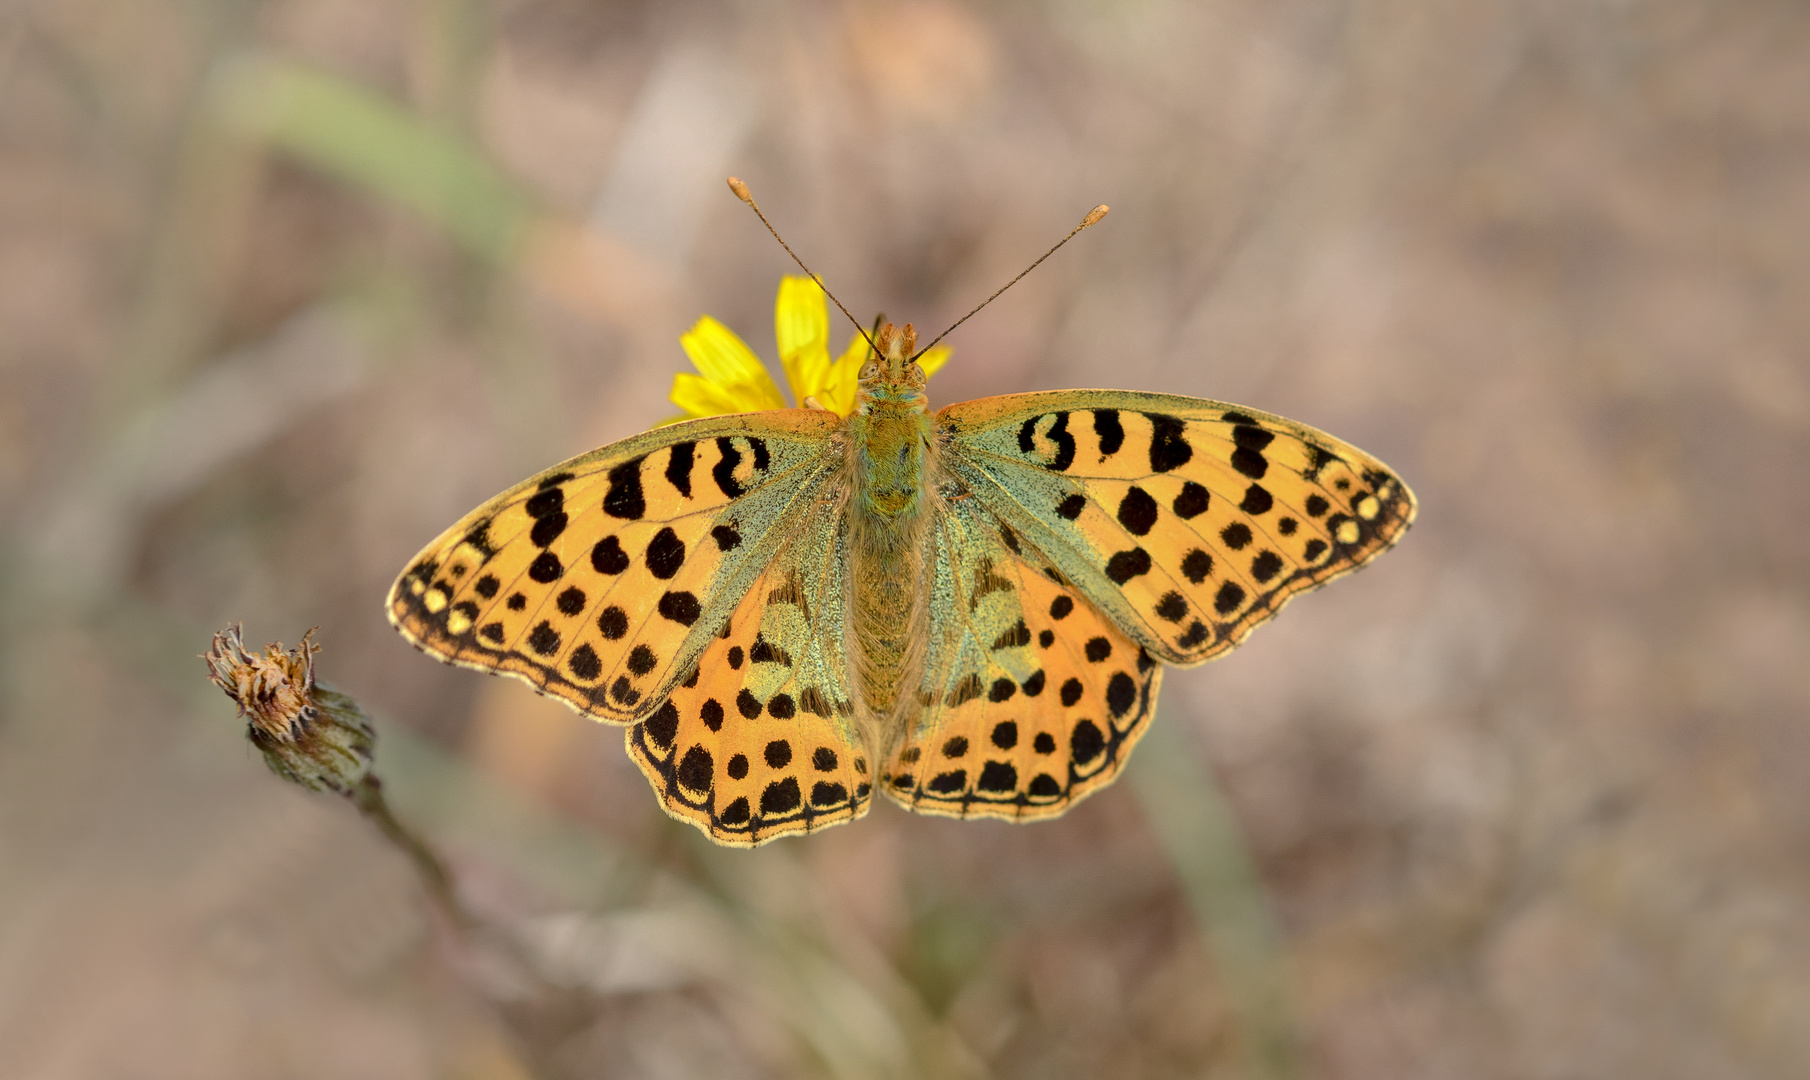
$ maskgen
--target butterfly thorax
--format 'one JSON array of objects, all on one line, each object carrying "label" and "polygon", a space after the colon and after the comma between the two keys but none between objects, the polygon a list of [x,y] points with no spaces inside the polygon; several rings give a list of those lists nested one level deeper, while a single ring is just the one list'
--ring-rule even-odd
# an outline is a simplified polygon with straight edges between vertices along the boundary
[{"label": "butterfly thorax", "polygon": [[899,332],[887,323],[875,337],[879,356],[862,370],[855,414],[849,418],[851,571],[853,639],[858,643],[856,665],[864,700],[874,717],[887,717],[895,710],[900,689],[915,660],[911,646],[920,590],[920,542],[926,495],[926,466],[932,443],[923,371],[909,358],[916,338],[909,324]]}]

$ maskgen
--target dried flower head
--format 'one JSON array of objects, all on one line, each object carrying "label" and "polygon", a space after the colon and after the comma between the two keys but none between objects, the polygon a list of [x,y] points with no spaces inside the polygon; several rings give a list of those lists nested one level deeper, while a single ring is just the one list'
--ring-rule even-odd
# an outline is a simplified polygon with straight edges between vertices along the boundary
[{"label": "dried flower head", "polygon": [[366,778],[371,765],[374,734],[370,720],[353,700],[315,682],[313,656],[318,649],[309,630],[296,650],[285,650],[280,643],[269,644],[261,655],[244,649],[241,627],[237,623],[215,634],[211,650],[201,655],[208,667],[210,679],[238,705],[239,715],[248,719],[248,737],[260,749],[273,772],[306,788],[351,796]]}]

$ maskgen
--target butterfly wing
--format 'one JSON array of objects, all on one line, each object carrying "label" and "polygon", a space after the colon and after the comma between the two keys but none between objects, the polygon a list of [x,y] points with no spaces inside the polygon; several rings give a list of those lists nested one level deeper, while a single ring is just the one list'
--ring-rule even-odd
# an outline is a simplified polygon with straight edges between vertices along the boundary
[{"label": "butterfly wing", "polygon": [[1142,732],[1155,706],[1163,668],[1115,627],[1044,557],[973,499],[953,499],[941,505],[927,539],[926,565],[931,568],[927,640],[919,712],[892,749],[881,779],[889,797],[910,809],[932,814],[1025,820],[1058,815],[1077,799],[1111,782]]},{"label": "butterfly wing", "polygon": [[870,751],[855,717],[844,644],[846,613],[846,529],[839,505],[820,502],[742,600],[720,633],[709,642],[691,673],[652,714],[627,732],[628,752],[645,773],[668,812],[695,825],[721,844],[750,847],[787,834],[816,830],[863,816],[871,801]]},{"label": "butterfly wing", "polygon": [[1053,560],[1054,566],[1129,636],[1164,661],[1191,666],[1229,651],[1294,596],[1357,569],[1397,542],[1413,520],[1417,505],[1407,486],[1381,461],[1328,434],[1271,414],[1204,399],[1119,391],[1056,391],[981,399],[950,406],[937,414],[944,467],[967,493]]},{"label": "butterfly wing", "polygon": [[413,558],[388,595],[389,618],[416,647],[446,662],[515,676],[601,720],[626,724],[650,713],[696,660],[753,583],[795,532],[827,480],[841,464],[838,416],[817,410],[778,410],[717,417],[660,428],[574,458],[504,492],[466,516]]}]

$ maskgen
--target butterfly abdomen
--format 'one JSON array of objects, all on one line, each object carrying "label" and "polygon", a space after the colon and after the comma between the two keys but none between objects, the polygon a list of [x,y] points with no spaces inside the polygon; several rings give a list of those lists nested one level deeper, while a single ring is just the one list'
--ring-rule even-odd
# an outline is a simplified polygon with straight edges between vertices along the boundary
[{"label": "butterfly abdomen", "polygon": [[853,496],[849,504],[851,535],[851,613],[857,680],[871,715],[884,718],[892,713],[913,660],[914,612],[920,587],[920,553],[925,504],[926,455],[929,449],[930,425],[921,392],[894,395],[881,389],[867,398],[860,413],[850,418],[850,447]]}]

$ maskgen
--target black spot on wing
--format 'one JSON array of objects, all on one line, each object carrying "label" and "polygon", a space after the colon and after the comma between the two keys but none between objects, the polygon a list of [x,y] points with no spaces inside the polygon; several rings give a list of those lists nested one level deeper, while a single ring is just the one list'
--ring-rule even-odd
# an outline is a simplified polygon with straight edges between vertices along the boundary
[{"label": "black spot on wing", "polygon": [[1187,481],[1173,501],[1172,508],[1176,515],[1185,520],[1189,520],[1205,512],[1210,506],[1210,493],[1205,487],[1193,481]]},{"label": "black spot on wing", "polygon": [[1275,438],[1275,434],[1253,424],[1237,424],[1233,430],[1233,439],[1236,447],[1231,458],[1231,464],[1241,473],[1252,479],[1261,479],[1267,473],[1268,461],[1262,452]]},{"label": "black spot on wing", "polygon": [[1185,556],[1181,565],[1182,571],[1191,583],[1199,584],[1211,575],[1214,565],[1212,556],[1204,550],[1194,549]]},{"label": "black spot on wing", "polygon": [[527,642],[531,649],[540,656],[547,657],[554,655],[560,647],[562,637],[551,627],[550,622],[543,620],[530,633]]},{"label": "black spot on wing", "polygon": [[1124,716],[1136,702],[1138,688],[1136,683],[1130,675],[1124,672],[1116,672],[1109,681],[1105,697],[1112,716],[1116,719]]},{"label": "black spot on wing", "polygon": [[711,789],[713,781],[713,762],[711,754],[701,745],[695,745],[684,754],[676,773],[676,779],[681,786],[696,792],[707,792]]},{"label": "black spot on wing", "polygon": [[[568,658],[567,664],[572,673],[582,680],[589,681],[596,680],[602,673],[601,660],[589,644],[581,644]],[[662,745],[671,742],[669,736]],[[666,708],[672,708],[669,701]]]},{"label": "black spot on wing", "polygon": [[1090,763],[1105,750],[1106,742],[1104,735],[1092,721],[1084,719],[1076,723],[1071,734],[1071,753],[1076,763],[1084,766]]},{"label": "black spot on wing", "polygon": [[564,531],[568,523],[568,515],[562,511],[537,519],[530,532],[531,542],[540,547],[545,548],[554,542]]},{"label": "black spot on wing", "polygon": [[557,486],[546,486],[543,481],[543,488],[525,502],[524,509],[530,516],[537,519],[547,517],[563,511],[563,491]]},{"label": "black spot on wing", "polygon": [[1117,513],[1118,520],[1127,531],[1139,537],[1148,535],[1158,519],[1159,509],[1155,499],[1140,487],[1132,485],[1120,501]]},{"label": "black spot on wing", "polygon": [[760,804],[762,815],[775,815],[789,812],[798,808],[802,801],[799,785],[794,777],[789,776],[780,781],[768,784],[761,796]]},{"label": "black spot on wing", "polygon": [[948,795],[962,791],[966,784],[966,770],[954,770],[937,776],[927,784],[926,788],[934,793]]},{"label": "black spot on wing", "polygon": [[684,497],[689,499],[692,493],[691,486],[691,472],[694,464],[695,442],[685,442],[671,446],[669,459],[665,473],[665,479]]},{"label": "black spot on wing", "polygon": [[603,506],[606,513],[617,518],[627,520],[640,520],[646,512],[646,505],[640,477],[641,458],[637,458],[614,467],[608,474],[609,486],[605,496]]},{"label": "black spot on wing", "polygon": [[1264,550],[1253,559],[1251,570],[1253,578],[1260,584],[1269,582],[1283,569],[1283,561],[1275,551]]},{"label": "black spot on wing", "polygon": [[591,553],[591,561],[594,569],[600,573],[618,575],[628,569],[631,561],[615,535],[603,538],[595,544]]},{"label": "black spot on wing", "polygon": [[1184,465],[1192,459],[1193,449],[1186,439],[1184,422],[1176,417],[1163,414],[1146,414],[1153,427],[1152,439],[1149,450],[1149,459],[1152,470],[1159,473],[1171,471]]},{"label": "black spot on wing", "polygon": [[1056,457],[1045,466],[1053,471],[1063,472],[1072,466],[1076,452],[1076,444],[1073,435],[1068,432],[1069,412],[1055,413],[1056,419],[1050,428],[1047,437],[1057,448]]},{"label": "black spot on wing", "polygon": [[677,709],[669,698],[659,709],[642,724],[643,729],[657,747],[666,750],[671,748],[678,729],[680,718]]},{"label": "black spot on wing", "polygon": [[1105,568],[1106,575],[1116,584],[1123,585],[1132,578],[1148,573],[1152,565],[1151,557],[1143,548],[1139,547],[1125,551],[1117,552],[1108,559]]},{"label": "black spot on wing", "polygon": [[693,625],[701,615],[701,606],[695,595],[687,591],[669,591],[663,595],[658,603],[658,612],[667,620],[687,626]]},{"label": "black spot on wing", "polygon": [[649,544],[645,558],[648,569],[655,577],[667,581],[677,574],[685,559],[686,546],[671,527],[663,527]]},{"label": "black spot on wing", "polygon": [[1009,763],[998,761],[988,761],[984,765],[976,785],[978,790],[997,792],[1006,792],[1015,791],[1017,784],[1017,773],[1015,767]]},{"label": "black spot on wing", "polygon": [[734,475],[743,457],[731,438],[726,436],[717,438],[716,443],[721,458],[712,469],[712,476],[720,491],[728,498],[737,498],[746,491]]},{"label": "black spot on wing", "polygon": [[1116,453],[1122,447],[1124,440],[1124,431],[1118,410],[1108,409],[1093,410],[1093,426],[1098,442],[1102,461]]}]

